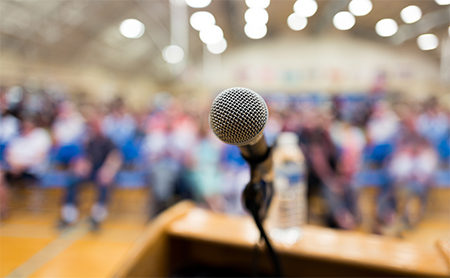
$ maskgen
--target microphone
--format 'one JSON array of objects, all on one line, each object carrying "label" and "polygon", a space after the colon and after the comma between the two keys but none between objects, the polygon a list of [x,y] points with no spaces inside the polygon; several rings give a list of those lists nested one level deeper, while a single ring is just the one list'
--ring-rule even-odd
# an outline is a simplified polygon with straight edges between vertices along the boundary
[{"label": "microphone", "polygon": [[243,195],[246,208],[251,211],[256,210],[260,218],[264,219],[273,194],[273,177],[271,153],[271,148],[269,148],[263,135],[263,131],[267,123],[269,114],[267,106],[262,97],[252,90],[246,88],[234,87],[226,90],[220,93],[213,102],[210,112],[209,119],[211,129],[218,138],[225,143],[238,146],[243,157],[249,163],[251,171],[251,181],[246,187]]},{"label": "microphone", "polygon": [[218,95],[213,102],[210,112],[209,119],[211,129],[220,140],[228,144],[237,145],[240,149],[241,154],[249,164],[251,177],[250,181],[246,186],[243,192],[243,199],[246,209],[251,213],[260,232],[267,245],[267,248],[272,258],[277,277],[281,277],[282,273],[281,266],[278,258],[263,227],[262,222],[266,216],[274,192],[273,187],[273,178],[271,149],[267,144],[263,134],[263,131],[268,121],[269,114],[267,106],[262,97],[252,90],[245,88],[236,87],[225,90]]},{"label": "microphone", "polygon": [[220,93],[213,102],[210,112],[210,126],[212,130],[219,139],[225,143],[239,146],[243,157],[251,164],[256,164],[265,160],[267,157],[269,149],[263,135],[263,131],[267,123],[269,114],[267,106],[262,97],[252,90],[244,88],[230,88]]}]

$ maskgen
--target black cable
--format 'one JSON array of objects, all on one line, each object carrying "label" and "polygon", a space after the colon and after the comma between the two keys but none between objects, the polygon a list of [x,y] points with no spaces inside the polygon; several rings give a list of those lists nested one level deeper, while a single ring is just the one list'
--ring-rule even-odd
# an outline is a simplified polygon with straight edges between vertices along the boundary
[{"label": "black cable", "polygon": [[266,234],[259,217],[258,212],[256,209],[251,209],[251,212],[253,217],[262,237],[263,237],[265,241],[275,269],[275,273],[276,273],[275,277],[282,277],[282,272],[280,263],[279,258],[275,252],[271,244],[269,239]]},{"label": "black cable", "polygon": [[255,243],[253,250],[252,263],[252,267],[251,272],[253,277],[258,277],[259,258],[260,256],[260,244],[263,240],[262,236],[261,238],[260,236],[259,242]]}]

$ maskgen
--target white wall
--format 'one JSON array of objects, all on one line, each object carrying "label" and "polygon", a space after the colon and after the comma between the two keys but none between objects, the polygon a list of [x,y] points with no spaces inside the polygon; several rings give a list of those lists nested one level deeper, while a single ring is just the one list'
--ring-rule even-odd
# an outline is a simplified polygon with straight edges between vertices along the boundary
[{"label": "white wall", "polygon": [[317,37],[295,36],[266,41],[262,40],[234,50],[228,50],[222,54],[221,69],[219,63],[216,69],[216,77],[209,80],[208,84],[216,90],[237,86],[247,87],[262,92],[274,92],[278,91],[295,92],[325,92],[336,93],[341,91],[354,92],[366,92],[372,90],[380,72],[386,72],[385,88],[390,91],[405,93],[418,98],[432,94],[443,94],[448,88],[439,79],[439,61],[430,54],[413,48],[409,49],[403,46],[394,46],[387,43],[376,43],[366,40],[353,38],[346,35],[335,34]]},{"label": "white wall", "polygon": [[148,76],[140,74],[132,75],[134,74],[125,75],[115,73],[100,66],[94,64],[77,66],[51,63],[2,51],[0,57],[0,77],[1,85],[8,86],[26,84],[30,78],[36,80],[38,87],[43,88],[49,82],[56,84],[66,92],[70,94],[75,93],[84,93],[93,100],[102,101],[109,101],[118,96],[124,97],[129,104],[137,108],[142,108],[147,106],[153,93],[157,92],[161,89],[155,84],[155,80]]},{"label": "white wall", "polygon": [[316,37],[308,36],[302,33],[295,33],[291,36],[274,39],[267,38],[229,49],[219,56],[206,52],[203,58],[196,63],[188,63],[186,71],[173,81],[158,83],[157,77],[140,74],[121,75],[95,65],[82,64],[77,66],[52,64],[1,51],[0,79],[4,85],[23,84],[28,77],[35,76],[41,82],[51,78],[72,89],[85,92],[97,99],[106,100],[113,97],[118,93],[124,93],[128,101],[138,107],[146,106],[153,93],[163,90],[180,94],[203,96],[209,92],[213,95],[227,88],[238,86],[247,87],[262,93],[268,93],[280,91],[291,93],[316,92],[326,93],[355,92],[365,93],[372,90],[380,72],[386,72],[385,88],[391,92],[401,92],[413,98],[424,98],[430,95],[450,95],[450,85],[441,83],[439,72],[439,59],[434,55],[420,50],[416,47],[394,46],[387,43],[377,43],[353,37],[344,32],[339,32]]}]

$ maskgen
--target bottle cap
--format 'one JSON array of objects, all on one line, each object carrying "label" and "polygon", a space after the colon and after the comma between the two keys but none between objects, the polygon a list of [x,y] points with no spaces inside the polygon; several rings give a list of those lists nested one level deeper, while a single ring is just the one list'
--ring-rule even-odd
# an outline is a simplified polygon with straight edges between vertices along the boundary
[{"label": "bottle cap", "polygon": [[277,144],[280,145],[289,145],[298,144],[298,138],[296,134],[292,132],[284,132],[280,134],[277,139]]}]

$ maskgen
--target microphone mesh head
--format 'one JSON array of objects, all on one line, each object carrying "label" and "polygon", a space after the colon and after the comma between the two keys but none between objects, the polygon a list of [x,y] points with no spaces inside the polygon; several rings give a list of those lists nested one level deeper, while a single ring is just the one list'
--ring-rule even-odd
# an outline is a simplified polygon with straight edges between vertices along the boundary
[{"label": "microphone mesh head", "polygon": [[220,140],[226,143],[234,145],[243,145],[256,143],[262,135],[262,132],[268,120],[268,109],[262,97],[253,91],[245,88],[231,88],[224,91],[217,96],[212,105],[210,112],[210,125],[212,130]]}]

